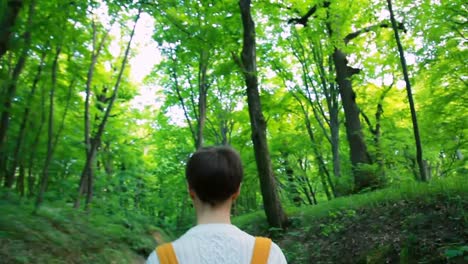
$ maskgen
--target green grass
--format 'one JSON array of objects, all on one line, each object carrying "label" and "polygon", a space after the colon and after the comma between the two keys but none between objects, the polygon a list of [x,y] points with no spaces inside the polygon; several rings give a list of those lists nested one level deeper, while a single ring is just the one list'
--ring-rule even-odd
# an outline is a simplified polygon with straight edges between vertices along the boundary
[{"label": "green grass", "polygon": [[291,224],[287,230],[269,229],[263,212],[257,212],[235,218],[234,223],[252,234],[270,236],[282,247],[290,263],[448,263],[462,263],[468,259],[468,180],[461,178],[457,179],[435,180],[430,183],[410,183],[377,191],[339,198],[313,206],[307,206],[295,208],[286,208]]},{"label": "green grass", "polygon": [[141,263],[156,244],[152,236],[153,233],[162,233],[159,229],[150,225],[150,220],[134,214],[130,221],[121,216],[108,216],[95,212],[88,214],[71,209],[70,206],[54,207],[45,204],[37,213],[33,214],[33,207],[31,203],[18,198],[11,194],[2,193],[3,197],[0,201],[0,263]]}]

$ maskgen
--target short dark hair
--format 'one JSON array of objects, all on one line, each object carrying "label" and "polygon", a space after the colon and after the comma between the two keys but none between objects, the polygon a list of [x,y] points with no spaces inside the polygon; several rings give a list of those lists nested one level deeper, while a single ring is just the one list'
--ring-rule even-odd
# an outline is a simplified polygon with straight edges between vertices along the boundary
[{"label": "short dark hair", "polygon": [[195,152],[188,160],[186,168],[186,178],[190,187],[196,194],[200,200],[213,206],[225,201],[237,191],[243,178],[243,170],[241,160],[239,155],[235,150],[230,147],[224,146],[214,146],[212,147],[204,147]]}]

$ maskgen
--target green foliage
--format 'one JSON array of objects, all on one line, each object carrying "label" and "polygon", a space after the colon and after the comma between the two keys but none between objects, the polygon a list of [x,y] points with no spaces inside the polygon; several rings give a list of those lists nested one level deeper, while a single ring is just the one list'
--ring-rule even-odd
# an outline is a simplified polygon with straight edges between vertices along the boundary
[{"label": "green foliage", "polygon": [[[156,244],[152,235],[159,233],[166,237],[164,232],[152,225],[149,218],[133,213],[131,219],[125,220],[117,215],[107,215],[95,210],[92,215],[75,211],[62,205],[58,207],[47,205],[43,206],[36,214],[32,214],[33,208],[31,203],[19,198],[15,195],[6,193],[2,188],[0,208],[3,214],[0,220],[0,255],[3,261],[10,263],[81,263],[85,262],[102,263],[128,263],[142,258],[136,254],[148,255],[153,249]],[[15,252],[14,256],[10,252]]]},{"label": "green foliage", "polygon": [[444,254],[444,256],[446,256],[448,260],[454,260],[458,259],[462,260],[462,256],[464,260],[468,260],[468,246],[466,245],[461,245],[463,246],[453,247],[452,247],[445,249]]},{"label": "green foliage", "polygon": [[[169,241],[189,228],[195,221],[184,177],[184,163],[194,150],[195,129],[199,120],[199,105],[202,65],[206,66],[207,110],[203,136],[206,145],[230,144],[240,152],[246,173],[241,194],[233,209],[234,223],[255,234],[263,233],[282,239],[288,259],[295,264],[311,262],[302,252],[319,252],[320,243],[313,245],[304,241],[319,238],[327,247],[355,223],[366,222],[365,216],[380,212],[385,219],[398,219],[407,233],[391,235],[405,241],[397,251],[391,243],[373,244],[359,261],[370,263],[399,254],[393,261],[408,262],[426,252],[439,252],[438,260],[456,262],[466,258],[466,243],[444,244],[437,248],[419,248],[421,232],[440,228],[430,224],[441,216],[407,205],[406,201],[435,202],[444,209],[465,207],[468,146],[467,82],[466,5],[465,1],[394,1],[397,18],[406,28],[401,33],[413,85],[425,162],[432,177],[427,185],[414,184],[418,179],[410,115],[391,28],[377,26],[390,22],[385,1],[332,1],[328,9],[323,6],[326,1],[254,1],[252,8],[256,29],[258,75],[272,163],[281,199],[291,216],[291,230],[268,229],[264,216],[251,135],[244,83],[237,60],[242,44],[241,18],[236,1],[160,1],[156,4],[134,1],[78,1],[72,3],[60,1],[35,1],[31,23],[27,22],[30,1],[25,1],[13,29],[10,48],[0,60],[0,111],[8,114],[9,123],[0,147],[0,184],[4,185],[8,173],[14,176],[14,185],[2,194],[0,226],[0,252],[7,262],[132,262],[130,250],[145,255],[154,247],[153,234],[162,241]],[[85,89],[93,54],[93,39],[100,40],[108,34],[97,60],[91,85],[91,134],[95,134],[108,103],[130,31],[129,24],[140,5],[153,35],[151,45],[159,49],[162,57],[142,84],[134,82],[130,63],[124,70],[120,90],[99,146],[94,169],[93,199],[87,215],[70,209],[78,194],[78,186],[85,162],[84,121]],[[372,188],[357,196],[339,197],[353,192],[354,183],[345,128],[345,115],[338,93],[334,65],[331,59],[335,46],[347,53],[348,65],[362,70],[352,78],[364,136],[372,163],[354,168],[357,173],[379,175],[375,188],[390,187],[377,192]],[[30,199],[37,195],[46,160],[52,66],[57,48],[61,48],[58,64],[53,121],[53,155],[48,169],[49,179],[45,196],[46,206],[33,217]],[[338,162],[334,163],[331,129],[332,113],[336,113]],[[305,25],[294,24],[292,19],[304,16],[315,5],[319,6]],[[449,211],[449,221],[466,223],[468,214]],[[23,53],[27,60],[15,83],[13,73]],[[349,34],[377,24],[346,43],[342,40]],[[4,102],[11,83],[17,84],[9,106]],[[0,3],[0,24],[4,19],[7,1]],[[131,57],[143,51],[140,43],[132,46]],[[376,219],[367,226],[376,233],[381,226]],[[151,104],[139,104],[140,97],[150,97]],[[329,173],[330,179],[322,178],[324,169]],[[339,177],[333,173],[336,165],[340,168]],[[322,158],[325,169],[319,167],[318,158]],[[30,46],[25,38],[30,33]],[[20,200],[15,193],[24,193]],[[36,260],[31,256],[40,251]],[[308,121],[313,140],[307,129]]]}]

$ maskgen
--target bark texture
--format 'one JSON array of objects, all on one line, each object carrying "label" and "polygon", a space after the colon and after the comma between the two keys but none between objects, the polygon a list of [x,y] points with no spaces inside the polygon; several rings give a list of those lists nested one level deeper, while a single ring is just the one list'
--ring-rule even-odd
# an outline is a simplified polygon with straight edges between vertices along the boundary
[{"label": "bark texture", "polygon": [[23,5],[23,0],[7,0],[6,9],[2,11],[0,25],[0,60],[9,48],[10,44],[10,38],[18,15]]},{"label": "bark texture", "polygon": [[251,15],[251,0],[240,0],[239,2],[244,30],[243,35],[243,47],[241,57],[241,62],[247,88],[247,96],[252,135],[252,140],[254,147],[255,157],[259,175],[264,207],[269,225],[273,227],[285,227],[287,223],[287,217],[281,205],[277,191],[277,187],[272,168],[266,134],[266,123],[263,116],[258,87],[256,60],[255,25]]},{"label": "bark texture", "polygon": [[369,170],[364,169],[360,169],[360,166],[373,163],[368,152],[362,131],[359,108],[356,103],[356,96],[352,86],[351,77],[359,71],[348,66],[346,56],[342,51],[337,48],[335,48],[333,55],[333,59],[336,72],[336,78],[338,85],[345,115],[345,124],[347,139],[349,143],[351,164],[352,164],[356,192],[366,188],[376,186],[378,183],[374,173]]},{"label": "bark texture", "polygon": [[[31,33],[30,29],[32,25],[32,21],[35,11],[35,1],[31,1],[29,5],[27,27],[28,28],[24,34],[24,45],[18,60],[14,68],[11,79],[6,84],[5,90],[5,95],[2,99],[2,105],[3,103],[2,111],[0,119],[0,179],[4,177],[4,175],[6,179],[7,170],[6,157],[6,150],[7,132],[9,127],[10,111],[12,106],[12,102],[15,95],[16,94],[17,84],[26,62],[31,44]],[[18,4],[23,2],[19,1],[9,1],[9,2]],[[12,184],[13,183],[5,181],[5,186]],[[2,54],[0,49],[0,59]],[[6,29],[7,31],[10,29]]]},{"label": "bark texture", "polygon": [[20,129],[13,154],[12,164],[10,170],[6,172],[8,172],[5,185],[7,188],[11,188],[14,182],[15,175],[17,166],[20,162],[20,156],[27,129],[27,124],[31,110],[30,104],[32,104],[32,100],[36,92],[38,83],[42,73],[44,67],[46,54],[47,53],[45,49],[42,53],[40,63],[37,71],[33,81],[32,87],[27,99],[28,103],[23,114],[23,117],[20,125]]},{"label": "bark texture", "polygon": [[206,120],[207,98],[207,94],[209,86],[207,80],[207,70],[209,54],[207,50],[201,50],[200,53],[199,69],[198,76],[199,95],[198,102],[198,121],[197,126],[196,145],[196,149],[200,149],[204,143],[204,138],[203,133],[205,125]]}]

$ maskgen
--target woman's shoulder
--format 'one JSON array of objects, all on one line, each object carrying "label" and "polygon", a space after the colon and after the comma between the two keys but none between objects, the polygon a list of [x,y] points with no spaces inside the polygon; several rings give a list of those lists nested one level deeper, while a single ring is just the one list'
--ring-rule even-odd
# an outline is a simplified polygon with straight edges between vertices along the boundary
[{"label": "woman's shoulder", "polygon": [[147,259],[146,264],[159,264],[159,260],[157,255],[155,251],[153,251],[149,256]]},{"label": "woman's shoulder", "polygon": [[286,264],[287,262],[285,257],[281,249],[276,243],[272,242],[272,244],[270,250],[268,261],[268,263],[281,264]]}]

